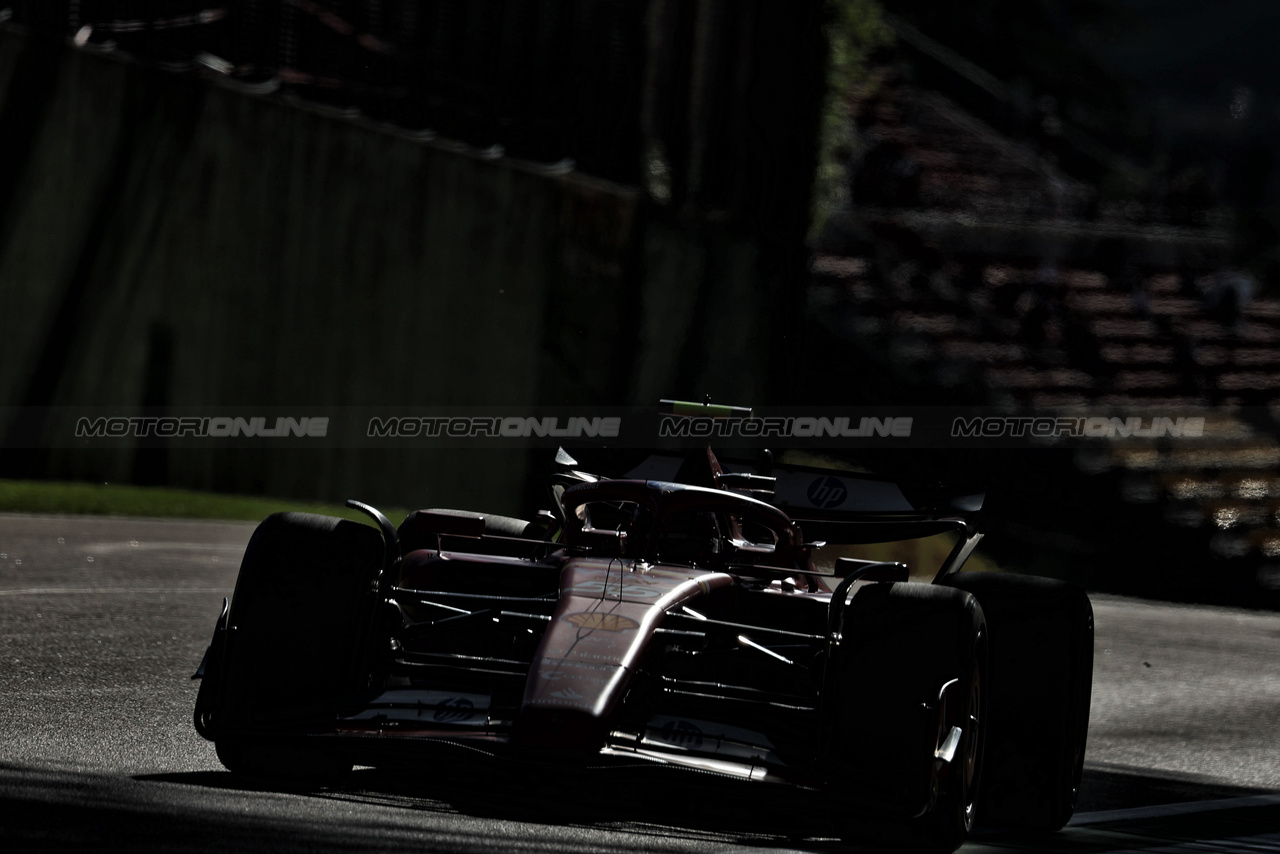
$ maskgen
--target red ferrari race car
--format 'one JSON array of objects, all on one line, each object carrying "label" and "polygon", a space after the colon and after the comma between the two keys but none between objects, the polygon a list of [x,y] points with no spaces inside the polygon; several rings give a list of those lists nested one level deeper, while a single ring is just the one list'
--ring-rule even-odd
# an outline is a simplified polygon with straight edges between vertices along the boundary
[{"label": "red ferrari race car", "polygon": [[[587,473],[562,449],[551,485],[552,508],[533,521],[452,510],[414,511],[396,528],[376,510],[354,501],[379,527],[304,514],[274,514],[257,527],[203,663],[194,724],[231,772],[259,777],[332,781],[355,765],[438,771],[445,768],[498,769],[534,780],[572,778],[591,788],[610,777],[692,781],[697,791],[794,803],[814,834],[858,838],[869,822],[896,824],[930,847],[952,851],[981,817],[984,821],[1054,831],[1072,815],[1081,776],[1089,708],[1093,645],[1092,611],[1086,594],[1062,582],[998,572],[960,571],[981,537],[974,526],[982,495],[812,468],[721,463],[708,447],[682,456],[655,455],[617,479]],[[952,548],[939,569],[922,579],[904,564],[846,556],[857,546],[948,534]]]}]

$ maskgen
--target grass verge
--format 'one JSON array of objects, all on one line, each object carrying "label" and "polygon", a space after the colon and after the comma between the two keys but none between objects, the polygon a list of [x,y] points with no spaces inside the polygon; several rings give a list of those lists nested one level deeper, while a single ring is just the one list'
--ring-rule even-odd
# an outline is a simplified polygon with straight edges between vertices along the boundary
[{"label": "grass verge", "polygon": [[[341,505],[247,496],[228,495],[169,488],[92,483],[14,480],[0,479],[0,512],[43,514],[108,515],[258,521],[275,512],[308,512],[372,523],[364,514]],[[408,511],[398,508],[378,508],[395,523],[404,518]]]}]

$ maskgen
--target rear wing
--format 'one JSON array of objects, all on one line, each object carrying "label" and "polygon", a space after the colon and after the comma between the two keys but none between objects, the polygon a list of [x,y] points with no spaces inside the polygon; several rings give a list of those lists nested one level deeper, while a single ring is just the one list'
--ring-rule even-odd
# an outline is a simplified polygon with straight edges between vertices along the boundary
[{"label": "rear wing", "polygon": [[802,466],[773,465],[772,475],[775,479],[772,502],[792,515],[835,520],[872,517],[885,519],[902,518],[924,519],[955,516],[970,517],[980,513],[985,496],[984,490],[966,486],[896,479],[862,473]]},{"label": "rear wing", "polygon": [[[750,493],[779,507],[796,519],[866,521],[873,519],[923,520],[957,516],[968,518],[980,512],[984,497],[983,491],[969,487],[910,481],[832,469],[793,465],[775,465],[770,454],[765,451],[755,463],[721,460],[711,453],[709,465],[715,476],[717,486]],[[753,409],[746,407],[664,399],[659,402],[660,412],[670,415],[718,419],[752,419]],[[647,463],[667,480],[679,480],[675,476],[685,458],[660,453],[649,456]],[[626,476],[644,476],[639,466]],[[665,460],[666,469],[659,471],[659,460]]]},{"label": "rear wing", "polygon": [[[971,520],[981,511],[985,496],[984,490],[967,486],[907,480],[826,468],[720,459],[715,460],[722,472],[718,477],[724,487],[746,492],[783,510],[794,519],[827,522],[922,522],[955,519]],[[689,456],[666,453],[652,453],[620,477],[674,481]]]},{"label": "rear wing", "polygon": [[[906,480],[828,468],[775,464],[769,451],[763,451],[755,461],[721,460],[708,447],[683,454],[653,452],[620,477],[625,478],[672,482],[731,490],[774,505],[800,526],[807,542],[840,545],[860,545],[918,539],[951,532],[960,534],[954,548],[938,574],[938,578],[957,570],[981,539],[975,523],[986,496],[982,489],[961,485]],[[666,415],[732,420],[753,418],[752,408],[663,399],[659,410]]]},{"label": "rear wing", "polygon": [[[773,465],[767,458],[762,461],[715,460],[724,472],[718,478],[726,488],[744,492],[778,507],[800,526],[807,541],[831,544],[859,545],[916,539],[954,532],[960,536],[938,573],[939,578],[958,570],[982,538],[976,524],[985,496],[983,490],[959,485],[908,481],[862,473],[795,465]],[[623,477],[656,480],[678,480],[677,474],[690,457],[655,452],[627,472]]]}]

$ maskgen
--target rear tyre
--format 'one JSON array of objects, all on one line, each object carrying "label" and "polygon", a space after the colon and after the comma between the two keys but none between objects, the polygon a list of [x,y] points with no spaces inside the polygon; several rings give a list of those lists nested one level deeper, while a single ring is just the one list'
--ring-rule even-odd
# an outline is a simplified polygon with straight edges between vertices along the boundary
[{"label": "rear tyre", "polygon": [[[921,583],[874,583],[855,593],[846,610],[842,637],[825,692],[832,711],[832,755],[851,795],[884,804],[886,810],[920,815],[912,829],[929,847],[951,851],[963,842],[976,817],[982,775],[986,694],[986,626],[981,607],[971,595],[951,588]],[[956,725],[961,729],[960,740],[950,763],[933,757]],[[847,827],[849,841],[864,842],[865,825],[854,819]]]},{"label": "rear tyre", "polygon": [[369,526],[329,517],[288,513],[273,515],[258,526],[245,552],[224,632],[216,634],[195,715],[202,733],[214,739],[220,760],[230,771],[248,775],[329,782],[351,768],[351,761],[291,740],[289,733],[333,721],[352,698],[365,690],[370,658],[370,631],[377,600],[370,589],[384,555],[381,534]]},{"label": "rear tyre", "polygon": [[990,573],[958,573],[944,583],[973,594],[982,605],[990,630],[991,685],[986,775],[980,806],[984,821],[1052,832],[1064,826],[1074,812],[1081,782],[1089,716],[1093,657],[1093,613],[1086,593],[1070,584],[1050,579]]}]

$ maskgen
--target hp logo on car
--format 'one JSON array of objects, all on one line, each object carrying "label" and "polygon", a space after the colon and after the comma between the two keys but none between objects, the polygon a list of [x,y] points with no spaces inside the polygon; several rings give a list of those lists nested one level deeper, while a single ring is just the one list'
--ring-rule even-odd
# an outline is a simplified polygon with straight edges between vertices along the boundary
[{"label": "hp logo on car", "polygon": [[840,506],[846,499],[848,495],[848,490],[842,481],[836,477],[829,476],[815,479],[808,488],[807,497],[813,506],[823,509],[830,509]]}]

